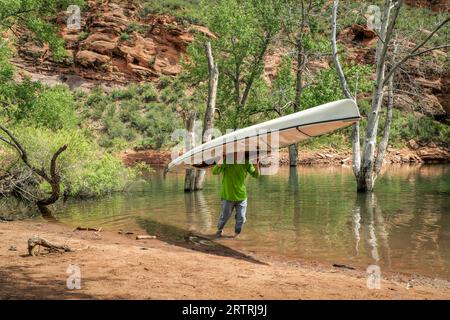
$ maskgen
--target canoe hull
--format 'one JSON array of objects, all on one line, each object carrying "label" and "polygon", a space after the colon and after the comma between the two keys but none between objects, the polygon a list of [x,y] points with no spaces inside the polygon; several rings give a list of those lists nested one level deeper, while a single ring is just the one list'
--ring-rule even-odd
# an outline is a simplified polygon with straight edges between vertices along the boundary
[{"label": "canoe hull", "polygon": [[359,110],[355,102],[349,99],[344,99],[319,106],[255,125],[226,134],[194,148],[175,159],[168,165],[167,171],[179,165],[187,165],[201,168],[210,166],[220,161],[226,156],[243,161],[243,158],[253,160],[257,158],[269,155],[279,149],[304,140],[326,134],[351,125],[360,120]]}]

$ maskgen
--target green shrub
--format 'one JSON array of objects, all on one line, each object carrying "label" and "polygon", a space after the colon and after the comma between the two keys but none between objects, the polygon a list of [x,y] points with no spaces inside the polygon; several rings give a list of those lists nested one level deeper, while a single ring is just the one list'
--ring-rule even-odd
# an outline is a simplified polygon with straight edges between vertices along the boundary
[{"label": "green shrub", "polygon": [[[417,141],[426,143],[431,142],[446,146],[450,146],[450,126],[439,122],[425,116],[418,116],[411,114],[406,114],[402,113],[398,110],[394,110],[392,122],[391,126],[390,143],[397,147],[402,147],[405,143],[411,139],[413,139]],[[384,125],[384,121],[380,122],[380,132],[382,132]]]},{"label": "green shrub", "polygon": [[[137,99],[133,99],[131,100],[126,100],[121,102],[118,107],[120,113],[136,113],[140,111],[143,107],[143,103],[141,102]],[[130,118],[128,117],[127,117],[128,119]]]},{"label": "green shrub", "polygon": [[146,117],[150,124],[147,128],[144,135],[148,138],[146,139],[152,147],[152,149],[158,149],[167,147],[172,145],[173,141],[171,140],[171,136],[174,130],[180,128],[180,122],[179,118],[175,115],[169,107],[161,104],[157,104],[151,109],[147,112]]},{"label": "green shrub", "polygon": [[[69,145],[67,150],[62,153],[57,161],[57,168],[60,175],[62,188],[68,195],[77,197],[98,196],[123,189],[129,179],[133,179],[133,173],[124,167],[119,159],[101,150],[96,144],[86,137],[81,130],[71,130],[63,129],[54,131],[43,127],[37,127],[21,124],[10,129],[17,137],[27,152],[30,163],[38,168],[43,168],[48,172],[51,158],[58,148],[65,144]],[[0,144],[0,153],[15,156],[15,150],[4,144]],[[46,191],[50,188],[45,182],[41,181],[34,191],[38,194]],[[28,170],[22,162],[17,162],[15,170]]]},{"label": "green shrub", "polygon": [[130,39],[130,35],[128,33],[124,32],[120,34],[120,40],[123,41],[128,41]]},{"label": "green shrub", "polygon": [[105,96],[101,87],[97,87],[93,90],[92,90],[86,99],[85,104],[88,106],[96,106],[100,104],[107,104],[108,100],[108,98],[106,95]]},{"label": "green shrub", "polygon": [[116,191],[122,191],[126,185],[126,183],[134,178],[133,171],[125,169],[121,161],[109,154],[104,154],[101,158],[86,164],[73,179],[72,184],[71,182],[69,192],[70,196],[87,197],[99,196]]},{"label": "green shrub", "polygon": [[26,122],[32,125],[40,125],[55,130],[66,128],[74,128],[78,125],[79,120],[75,110],[75,104],[72,94],[65,85],[61,85],[50,87],[28,81],[24,82],[15,86],[15,96],[17,103],[14,110],[11,114],[12,120],[19,122]]},{"label": "green shrub", "polygon": [[184,23],[201,23],[201,17],[199,13],[199,0],[143,0],[144,4],[140,12],[140,16],[144,17],[151,13],[169,13],[175,17],[179,22]]},{"label": "green shrub", "polygon": [[106,116],[103,121],[105,126],[105,128],[107,133],[110,138],[115,139],[113,138],[123,137],[126,127],[125,129],[125,124],[122,122],[116,117],[110,116]]},{"label": "green shrub", "polygon": [[[157,148],[164,148],[171,145],[170,137],[173,131],[182,125],[178,116],[173,110],[174,105],[184,93],[184,89],[177,82],[167,77],[167,86],[162,95],[167,95],[171,105],[161,103],[164,99],[151,83],[137,84],[132,84],[126,87],[113,89],[109,95],[105,94],[101,88],[97,88],[89,95],[81,98],[78,104],[78,109],[85,119],[93,120],[102,124],[94,127],[105,129],[99,132],[97,139],[100,146],[109,150],[118,150],[139,144],[143,141],[146,147]],[[90,126],[91,122],[84,122],[84,126]]]},{"label": "green shrub", "polygon": [[126,89],[114,89],[111,93],[111,98],[114,100],[123,100],[132,99],[133,97],[133,92],[128,88],[124,88]]},{"label": "green shrub", "polygon": [[136,32],[143,33],[145,31],[144,27],[140,25],[140,24],[136,22],[131,22],[126,28],[124,32],[130,34],[128,33]]},{"label": "green shrub", "polygon": [[53,86],[55,87],[48,88],[42,91],[38,96],[34,104],[34,106],[31,112],[28,116],[33,123],[43,125],[51,129],[73,128],[77,126],[79,121],[75,111],[75,107],[73,97],[72,95],[66,86]]},{"label": "green shrub", "polygon": [[[302,96],[302,107],[306,109],[312,107],[325,103],[345,98],[343,94],[335,68],[331,66],[331,68],[321,70],[316,76],[315,79],[311,79],[312,85],[305,89]],[[344,64],[343,68],[346,75],[349,87],[352,92],[355,87],[357,80],[358,82],[358,92],[372,92],[374,83],[370,80],[370,76],[373,70],[372,66],[362,65],[358,65],[354,63]]]},{"label": "green shrub", "polygon": [[89,32],[84,31],[80,33],[79,36],[79,41],[83,41],[84,40],[89,36]]},{"label": "green shrub", "polygon": [[146,117],[140,116],[140,115],[136,113],[132,113],[131,115],[130,113],[130,122],[132,126],[142,133],[144,133],[149,127],[153,125],[152,121]]},{"label": "green shrub", "polygon": [[99,146],[111,152],[117,152],[121,151],[125,149],[129,146],[129,143],[123,138],[122,137],[116,138],[111,139],[111,138],[107,136],[103,136],[98,139],[98,142]]},{"label": "green shrub", "polygon": [[[14,73],[14,69],[13,65],[8,61],[11,57],[11,53],[7,44],[4,40],[0,38],[0,97],[2,94],[2,85],[9,81],[13,78]],[[3,88],[6,89],[8,88]]]},{"label": "green shrub", "polygon": [[135,147],[136,150],[141,150],[156,149],[156,144],[153,138],[145,138],[137,143]]},{"label": "green shrub", "polygon": [[160,90],[167,88],[173,81],[173,78],[172,78],[168,76],[165,76],[161,77],[157,85],[157,88]]},{"label": "green shrub", "polygon": [[140,88],[140,92],[138,92],[141,98],[142,102],[146,103],[153,102],[158,100],[158,94],[155,90],[153,86],[146,84],[145,84],[138,88]]}]

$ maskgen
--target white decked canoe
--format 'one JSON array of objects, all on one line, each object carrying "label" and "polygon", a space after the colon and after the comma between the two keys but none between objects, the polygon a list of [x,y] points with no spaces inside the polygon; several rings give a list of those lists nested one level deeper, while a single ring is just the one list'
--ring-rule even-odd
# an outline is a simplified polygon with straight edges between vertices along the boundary
[{"label": "white decked canoe", "polygon": [[331,132],[341,128],[347,127],[360,120],[360,114],[356,103],[350,99],[345,99],[325,104],[312,108],[241,129],[228,133],[196,147],[188,151],[171,162],[166,169],[168,171],[179,165],[187,165],[197,167],[207,167],[213,165],[220,157],[241,151],[245,151],[255,155],[252,158],[258,157],[256,151],[264,150],[266,154],[298,142],[307,139]]}]

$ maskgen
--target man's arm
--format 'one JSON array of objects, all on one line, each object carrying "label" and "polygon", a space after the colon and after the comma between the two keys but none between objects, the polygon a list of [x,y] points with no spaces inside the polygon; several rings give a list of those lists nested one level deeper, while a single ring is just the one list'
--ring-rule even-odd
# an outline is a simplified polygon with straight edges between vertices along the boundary
[{"label": "man's arm", "polygon": [[213,175],[217,175],[223,172],[224,166],[223,164],[217,164],[213,167],[212,171]]},{"label": "man's arm", "polygon": [[260,176],[260,164],[259,159],[258,159],[255,166],[253,164],[249,163],[247,165],[247,171],[252,177],[257,178]]}]

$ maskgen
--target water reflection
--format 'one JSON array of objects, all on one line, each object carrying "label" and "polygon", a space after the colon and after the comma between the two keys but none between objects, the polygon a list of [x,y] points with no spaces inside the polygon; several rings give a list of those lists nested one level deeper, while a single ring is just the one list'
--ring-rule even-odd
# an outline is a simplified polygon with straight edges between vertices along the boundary
[{"label": "water reflection", "polygon": [[300,230],[300,214],[301,210],[300,203],[301,199],[300,198],[300,187],[299,183],[297,167],[290,167],[289,170],[289,175],[288,184],[290,193],[292,196],[294,204],[293,207],[293,225],[296,232],[297,237],[299,236]]},{"label": "water reflection", "polygon": [[[304,258],[329,263],[348,264],[365,268],[371,264],[378,264],[383,271],[389,270],[450,278],[450,166],[423,166],[419,167],[390,167],[379,180],[374,194],[356,194],[352,169],[339,167],[323,168],[282,168],[277,175],[247,180],[248,200],[247,220],[241,240],[225,244],[236,250],[272,255],[280,255],[288,259]],[[140,187],[138,192],[85,202],[70,201],[59,211],[59,219],[73,225],[86,225],[114,230],[121,229],[139,229],[143,226],[135,221],[145,221],[173,227],[173,230],[182,230],[200,234],[211,234],[215,232],[220,206],[220,178],[208,174],[203,191],[192,193],[183,193],[184,173],[168,174],[166,181],[162,177],[162,172],[156,171],[149,179],[148,183]],[[229,223],[225,232],[232,232],[233,223]]]},{"label": "water reflection", "polygon": [[206,233],[210,231],[213,227],[213,218],[211,214],[216,209],[211,207],[205,197],[203,191],[199,191],[192,193],[184,193],[186,215],[187,219],[188,230],[193,231],[197,231],[201,233]]},{"label": "water reflection", "polygon": [[375,193],[366,194],[358,193],[356,198],[355,205],[352,211],[353,215],[352,216],[353,230],[355,241],[355,247],[356,255],[358,255],[361,238],[361,224],[363,225],[365,244],[372,260],[372,264],[378,264],[380,260],[380,253],[382,253],[386,261],[388,266],[390,266],[389,234],[386,228],[381,207],[377,201],[377,197]]},{"label": "water reflection", "polygon": [[357,257],[359,254],[359,245],[361,237],[360,236],[361,222],[360,224],[361,218],[361,207],[362,206],[358,205],[358,201],[357,201],[352,211],[352,224],[353,228],[352,229],[354,234],[355,240],[355,253]]}]

